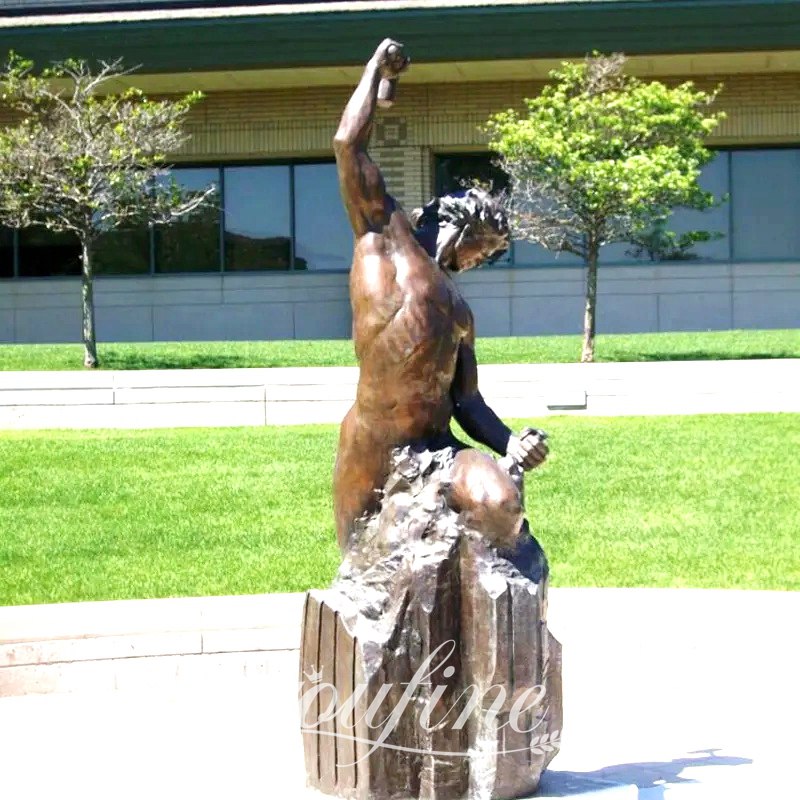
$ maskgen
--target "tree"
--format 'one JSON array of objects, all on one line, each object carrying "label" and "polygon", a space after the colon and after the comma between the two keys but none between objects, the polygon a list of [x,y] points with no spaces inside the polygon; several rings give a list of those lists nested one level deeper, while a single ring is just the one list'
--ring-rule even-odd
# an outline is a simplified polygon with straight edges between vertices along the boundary
[{"label": "tree", "polygon": [[[724,115],[705,112],[720,90],[707,94],[687,82],[671,89],[660,82],[644,82],[623,73],[624,55],[593,55],[578,63],[565,63],[549,74],[552,80],[536,99],[526,99],[527,115],[521,116],[513,110],[492,115],[487,126],[492,147],[498,151],[501,165],[511,178],[510,212],[515,235],[557,251],[570,252],[582,258],[587,269],[582,362],[593,361],[594,353],[598,259],[601,246],[624,241],[646,246],[653,231],[661,231],[675,206],[702,209],[715,205],[715,198],[696,183],[702,167],[714,157],[702,143]],[[704,232],[694,232],[682,241],[684,249],[701,240]],[[680,248],[681,242],[662,233],[660,238]]]},{"label": "tree", "polygon": [[640,259],[645,257],[652,262],[693,260],[698,258],[697,254],[693,252],[693,248],[698,244],[719,240],[724,235],[720,232],[698,231],[690,231],[680,234],[668,230],[667,225],[668,219],[657,219],[651,228],[645,231],[634,233],[629,240],[633,247],[625,251],[627,255]]},{"label": "tree", "polygon": [[83,60],[62,61],[36,75],[32,63],[12,53],[0,74],[0,101],[15,113],[16,123],[0,131],[0,223],[9,227],[43,226],[51,231],[74,233],[80,245],[82,276],[82,332],[85,367],[98,367],[93,298],[93,247],[99,236],[114,230],[144,224],[164,224],[196,210],[206,202],[215,188],[189,194],[181,190],[163,166],[167,154],[176,152],[188,138],[181,128],[189,110],[202,97],[196,92],[177,100],[150,101],[136,87],[108,93],[109,83],[132,73],[119,62],[100,63],[96,72]]}]

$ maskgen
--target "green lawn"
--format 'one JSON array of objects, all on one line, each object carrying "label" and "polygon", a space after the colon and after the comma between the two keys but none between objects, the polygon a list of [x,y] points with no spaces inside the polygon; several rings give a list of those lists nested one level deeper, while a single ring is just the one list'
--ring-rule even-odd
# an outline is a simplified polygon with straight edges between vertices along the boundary
[{"label": "green lawn", "polygon": [[[231,342],[178,342],[99,344],[102,369],[146,369],[303,366],[338,366],[356,364],[350,340],[326,340],[320,341]],[[722,359],[800,358],[800,329],[755,331],[749,330],[708,332],[613,335],[600,335],[597,340],[597,361],[644,361]],[[543,336],[537,337],[479,338],[477,351],[479,363],[532,363],[573,362],[579,360],[581,340],[579,336]],[[0,370],[82,370],[82,346],[66,345],[0,345]]]},{"label": "green lawn", "polygon": [[[332,522],[330,484],[337,429],[334,425],[306,427],[129,431],[0,432],[0,604],[304,590],[329,583],[338,563]],[[734,415],[648,418],[550,418],[544,425],[551,435],[552,455],[547,464],[529,478],[527,492],[532,526],[548,552],[555,586],[635,586],[800,589],[800,507],[796,499],[800,476],[800,415]]]}]

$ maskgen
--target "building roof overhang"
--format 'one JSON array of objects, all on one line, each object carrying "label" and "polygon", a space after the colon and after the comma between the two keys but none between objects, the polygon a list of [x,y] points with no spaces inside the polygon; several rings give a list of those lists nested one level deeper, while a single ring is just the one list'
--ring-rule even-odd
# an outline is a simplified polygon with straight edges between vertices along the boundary
[{"label": "building roof overhang", "polygon": [[69,57],[111,60],[122,57],[127,65],[140,64],[140,73],[151,76],[204,73],[223,76],[236,72],[257,75],[272,72],[286,75],[283,85],[292,85],[291,72],[327,75],[323,83],[352,82],[351,68],[364,62],[382,38],[388,35],[405,43],[415,63],[426,67],[417,71],[420,80],[436,80],[436,65],[459,65],[450,80],[484,63],[547,64],[558,58],[581,56],[590,51],[622,51],[632,56],[664,55],[679,59],[690,54],[747,53],[751,59],[760,53],[800,51],[800,2],[796,0],[507,0],[357,0],[353,2],[321,2],[268,5],[152,9],[8,17],[0,19],[0,53],[12,49],[40,64]]}]

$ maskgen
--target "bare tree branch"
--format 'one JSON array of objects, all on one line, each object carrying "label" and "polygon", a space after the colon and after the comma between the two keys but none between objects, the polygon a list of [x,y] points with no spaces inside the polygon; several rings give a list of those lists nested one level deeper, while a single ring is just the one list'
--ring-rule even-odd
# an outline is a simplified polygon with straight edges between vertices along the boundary
[{"label": "bare tree branch", "polygon": [[195,93],[179,100],[151,101],[135,88],[107,94],[108,83],[130,75],[134,70],[124,68],[121,60],[100,63],[95,71],[86,61],[70,60],[53,65],[37,76],[31,63],[12,54],[4,69],[0,70],[0,101],[21,116],[20,122],[0,130],[0,224],[12,227],[42,226],[50,230],[73,233],[82,244],[84,327],[87,365],[97,365],[93,323],[91,243],[101,234],[120,227],[146,223],[165,224],[193,212],[208,202],[216,190],[212,185],[201,192],[187,192],[165,177],[164,154],[176,152],[188,138],[183,128],[188,112],[201,96]]}]

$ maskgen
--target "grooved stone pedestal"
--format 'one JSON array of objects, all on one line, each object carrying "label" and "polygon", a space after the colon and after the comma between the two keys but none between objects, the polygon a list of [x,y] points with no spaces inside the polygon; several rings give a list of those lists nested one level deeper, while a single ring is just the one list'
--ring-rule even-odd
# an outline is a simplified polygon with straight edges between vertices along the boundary
[{"label": "grooved stone pedestal", "polygon": [[444,502],[437,455],[406,453],[407,460],[389,480],[381,511],[356,535],[362,550],[350,554],[331,590],[308,592],[304,611],[300,666],[303,743],[308,783],[322,792],[359,800],[395,800],[418,797],[427,800],[502,800],[533,794],[544,770],[558,750],[562,716],[560,644],[550,635],[546,623],[547,566],[541,549],[527,533],[526,555],[505,557],[466,526]]}]

